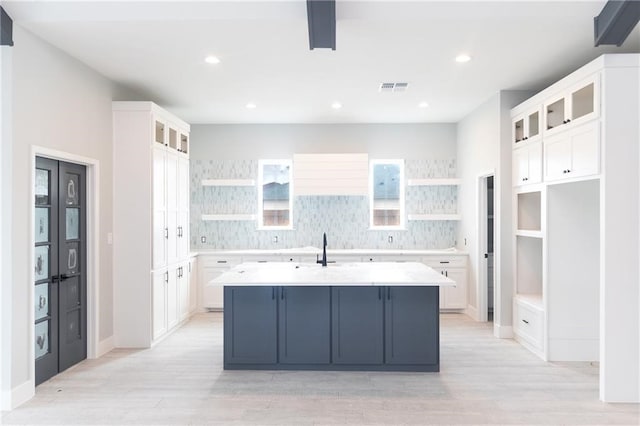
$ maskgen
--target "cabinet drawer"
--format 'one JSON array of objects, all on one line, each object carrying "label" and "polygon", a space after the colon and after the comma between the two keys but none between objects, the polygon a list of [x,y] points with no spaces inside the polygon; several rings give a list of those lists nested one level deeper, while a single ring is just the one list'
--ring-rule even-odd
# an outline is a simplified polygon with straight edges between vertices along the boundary
[{"label": "cabinet drawer", "polygon": [[443,268],[462,267],[466,267],[466,256],[451,256],[447,257],[443,256],[434,256],[432,257],[427,257],[423,258],[423,263],[431,267]]},{"label": "cabinet drawer", "polygon": [[514,304],[514,325],[515,333],[526,340],[531,344],[541,349],[543,348],[543,312],[516,301]]},{"label": "cabinet drawer", "polygon": [[202,255],[198,257],[198,262],[199,266],[203,268],[218,267],[232,267],[241,263],[241,259],[238,257],[230,257],[208,256],[202,256]]},{"label": "cabinet drawer", "polygon": [[290,256],[285,259],[281,256],[277,255],[266,254],[264,255],[242,255],[242,262],[258,262],[262,263],[273,262],[289,261]]}]

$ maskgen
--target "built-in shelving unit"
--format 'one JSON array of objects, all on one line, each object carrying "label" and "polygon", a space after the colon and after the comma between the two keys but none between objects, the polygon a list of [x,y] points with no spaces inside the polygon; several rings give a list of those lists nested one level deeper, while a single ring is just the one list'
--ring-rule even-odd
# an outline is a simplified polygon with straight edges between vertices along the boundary
[{"label": "built-in shelving unit", "polygon": [[455,186],[461,184],[462,180],[458,178],[426,178],[422,179],[408,179],[407,184],[409,186]]},{"label": "built-in shelving unit", "polygon": [[228,187],[239,186],[237,187],[244,186],[255,186],[257,182],[253,179],[202,179],[202,186]]},{"label": "built-in shelving unit", "polygon": [[256,220],[256,215],[252,214],[203,214],[200,218],[204,221],[251,221]]},{"label": "built-in shelving unit", "polygon": [[409,214],[407,218],[410,221],[457,221],[461,220],[461,214]]}]

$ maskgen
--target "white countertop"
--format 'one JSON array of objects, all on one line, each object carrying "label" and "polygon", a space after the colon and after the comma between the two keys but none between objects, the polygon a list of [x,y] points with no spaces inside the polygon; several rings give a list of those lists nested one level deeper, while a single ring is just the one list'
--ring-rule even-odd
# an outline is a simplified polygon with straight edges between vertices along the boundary
[{"label": "white countertop", "polygon": [[[328,258],[332,255],[396,255],[413,256],[430,255],[461,255],[465,256],[469,253],[453,248],[448,249],[429,250],[407,249],[327,249]],[[315,247],[301,247],[299,248],[275,249],[271,250],[263,249],[231,249],[227,250],[215,249],[206,249],[194,250],[193,252],[199,255],[311,255],[322,254],[322,249]]]},{"label": "white countertop", "polygon": [[275,285],[292,286],[304,285],[329,286],[455,286],[455,282],[422,263],[416,262],[397,263],[393,262],[361,262],[329,264],[326,268],[318,264],[285,262],[271,262],[267,263],[251,262],[246,262],[232,268],[208,283],[212,285],[226,285],[271,286]]}]

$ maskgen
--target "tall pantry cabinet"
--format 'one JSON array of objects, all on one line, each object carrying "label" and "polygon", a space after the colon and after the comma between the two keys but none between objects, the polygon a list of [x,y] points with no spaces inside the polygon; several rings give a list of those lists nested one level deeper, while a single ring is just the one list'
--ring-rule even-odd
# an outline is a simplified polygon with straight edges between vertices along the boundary
[{"label": "tall pantry cabinet", "polygon": [[191,274],[189,247],[189,125],[152,102],[113,102],[114,166],[114,287],[115,347],[148,347],[188,317],[194,309],[189,302],[196,290]]}]

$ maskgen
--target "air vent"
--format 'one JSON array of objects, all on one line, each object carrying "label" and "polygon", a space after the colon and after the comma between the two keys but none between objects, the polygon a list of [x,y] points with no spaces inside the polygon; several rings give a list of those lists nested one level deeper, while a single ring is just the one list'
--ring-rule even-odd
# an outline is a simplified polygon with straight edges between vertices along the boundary
[{"label": "air vent", "polygon": [[407,90],[408,88],[408,84],[410,83],[404,82],[384,82],[380,84],[379,88],[379,92],[403,92]]}]

